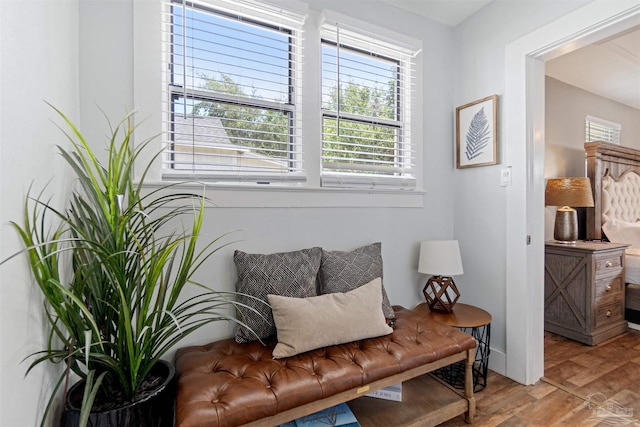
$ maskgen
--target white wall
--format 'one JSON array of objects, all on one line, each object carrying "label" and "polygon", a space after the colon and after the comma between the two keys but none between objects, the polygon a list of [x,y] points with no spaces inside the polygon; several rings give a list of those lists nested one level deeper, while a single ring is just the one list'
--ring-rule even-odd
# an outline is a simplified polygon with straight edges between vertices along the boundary
[{"label": "white wall", "polygon": [[500,372],[507,372],[505,355],[507,347],[506,296],[509,285],[506,279],[507,204],[507,187],[500,187],[500,169],[510,165],[505,163],[511,141],[503,139],[505,125],[509,112],[501,107],[509,94],[505,92],[505,50],[509,43],[549,22],[587,3],[579,1],[565,2],[546,2],[495,0],[455,28],[455,63],[456,81],[453,97],[456,106],[493,94],[500,95],[499,112],[499,156],[497,165],[456,170],[453,189],[455,200],[454,219],[455,238],[459,240],[462,249],[467,255],[464,261],[465,274],[457,281],[462,294],[461,301],[477,305],[489,311],[493,318],[492,327],[490,367]]},{"label": "white wall", "polygon": [[[55,146],[66,142],[51,120],[56,115],[43,101],[48,101],[63,110],[74,120],[78,120],[78,6],[76,1],[50,2],[1,1],[0,6],[0,197],[2,204],[0,211],[0,260],[19,249],[16,232],[7,224],[11,220],[20,220],[24,198],[31,183],[39,190],[54,176],[51,186],[59,196],[64,185],[65,172]],[[50,366],[36,368],[27,378],[23,377],[29,364],[22,360],[30,354],[43,348],[43,327],[41,298],[26,269],[25,260],[21,258],[12,261],[0,267],[0,425],[10,427],[37,425],[55,373]]]},{"label": "white wall", "polygon": [[597,95],[547,76],[545,80],[545,90],[546,94],[545,103],[546,128],[545,133],[546,144],[560,145],[580,150],[584,150],[585,124],[585,117],[589,115],[617,123],[622,124],[621,145],[633,148],[640,148],[640,110]]},{"label": "white wall", "polygon": [[79,75],[80,95],[80,108],[82,129],[86,137],[97,144],[103,144],[106,133],[105,118],[101,111],[114,123],[136,107],[133,102],[133,63],[134,59],[133,42],[132,1],[127,0],[109,1],[98,1],[79,1],[79,13],[81,18],[79,24],[79,39],[80,71]]}]

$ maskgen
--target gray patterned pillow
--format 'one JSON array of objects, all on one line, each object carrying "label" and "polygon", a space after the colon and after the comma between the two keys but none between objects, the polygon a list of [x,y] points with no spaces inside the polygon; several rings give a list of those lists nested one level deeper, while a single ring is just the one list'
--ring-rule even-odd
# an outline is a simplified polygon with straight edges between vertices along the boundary
[{"label": "gray patterned pillow", "polygon": [[[322,260],[319,273],[320,294],[324,294],[350,291],[370,282],[374,279],[383,277],[383,268],[381,252],[381,242],[355,249],[349,252],[337,251],[322,251]],[[382,285],[382,309],[386,318],[391,320],[395,315],[384,287]]]},{"label": "gray patterned pillow", "polygon": [[238,319],[247,325],[238,327],[235,336],[236,342],[243,343],[253,341],[259,338],[266,338],[277,333],[271,309],[266,303],[268,294],[292,297],[303,297],[316,296],[316,282],[322,254],[322,249],[318,247],[296,251],[270,254],[250,254],[240,251],[235,251],[234,260],[237,271],[236,291],[242,295],[238,295],[237,302],[252,308],[256,311],[243,307],[238,308]]}]

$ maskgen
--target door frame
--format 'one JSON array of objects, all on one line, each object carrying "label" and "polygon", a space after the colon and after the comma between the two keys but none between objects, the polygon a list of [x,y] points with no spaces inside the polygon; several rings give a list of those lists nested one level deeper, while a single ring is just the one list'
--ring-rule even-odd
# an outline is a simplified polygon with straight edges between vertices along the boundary
[{"label": "door frame", "polygon": [[512,184],[506,192],[506,375],[522,384],[534,384],[544,375],[544,229],[544,102],[544,62],[640,25],[640,1],[631,1],[595,1],[548,24],[506,46],[505,65],[505,94],[503,102],[503,135],[506,142],[505,164],[512,167]]}]

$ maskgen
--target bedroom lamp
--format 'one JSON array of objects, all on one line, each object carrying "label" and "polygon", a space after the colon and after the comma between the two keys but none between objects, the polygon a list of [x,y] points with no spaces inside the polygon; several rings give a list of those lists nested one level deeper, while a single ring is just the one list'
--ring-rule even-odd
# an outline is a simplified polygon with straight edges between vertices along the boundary
[{"label": "bedroom lamp", "polygon": [[456,275],[463,274],[463,270],[458,242],[457,240],[441,240],[437,241],[425,241],[421,242],[420,250],[418,272],[432,275],[428,280],[423,289],[423,293],[430,309],[434,311],[450,313],[460,296],[460,294],[451,276]]},{"label": "bedroom lamp", "polygon": [[575,243],[578,239],[578,228],[577,215],[576,210],[572,207],[593,207],[594,203],[591,186],[589,178],[583,177],[578,177],[574,178],[552,178],[547,180],[545,195],[545,206],[559,206],[556,212],[554,231],[554,239],[559,242],[569,244]]}]

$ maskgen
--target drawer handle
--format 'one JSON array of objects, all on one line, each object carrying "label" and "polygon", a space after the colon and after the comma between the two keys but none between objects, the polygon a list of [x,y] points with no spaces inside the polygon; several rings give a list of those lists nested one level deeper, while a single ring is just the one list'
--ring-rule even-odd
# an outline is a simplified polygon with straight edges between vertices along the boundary
[{"label": "drawer handle", "polygon": [[612,288],[611,285],[607,285],[606,288],[607,293],[609,290],[610,292]]},{"label": "drawer handle", "polygon": [[610,261],[608,261],[605,265],[607,268],[612,267],[614,264]]},{"label": "drawer handle", "polygon": [[612,313],[610,310],[607,310],[606,315],[606,317],[611,317]]}]

